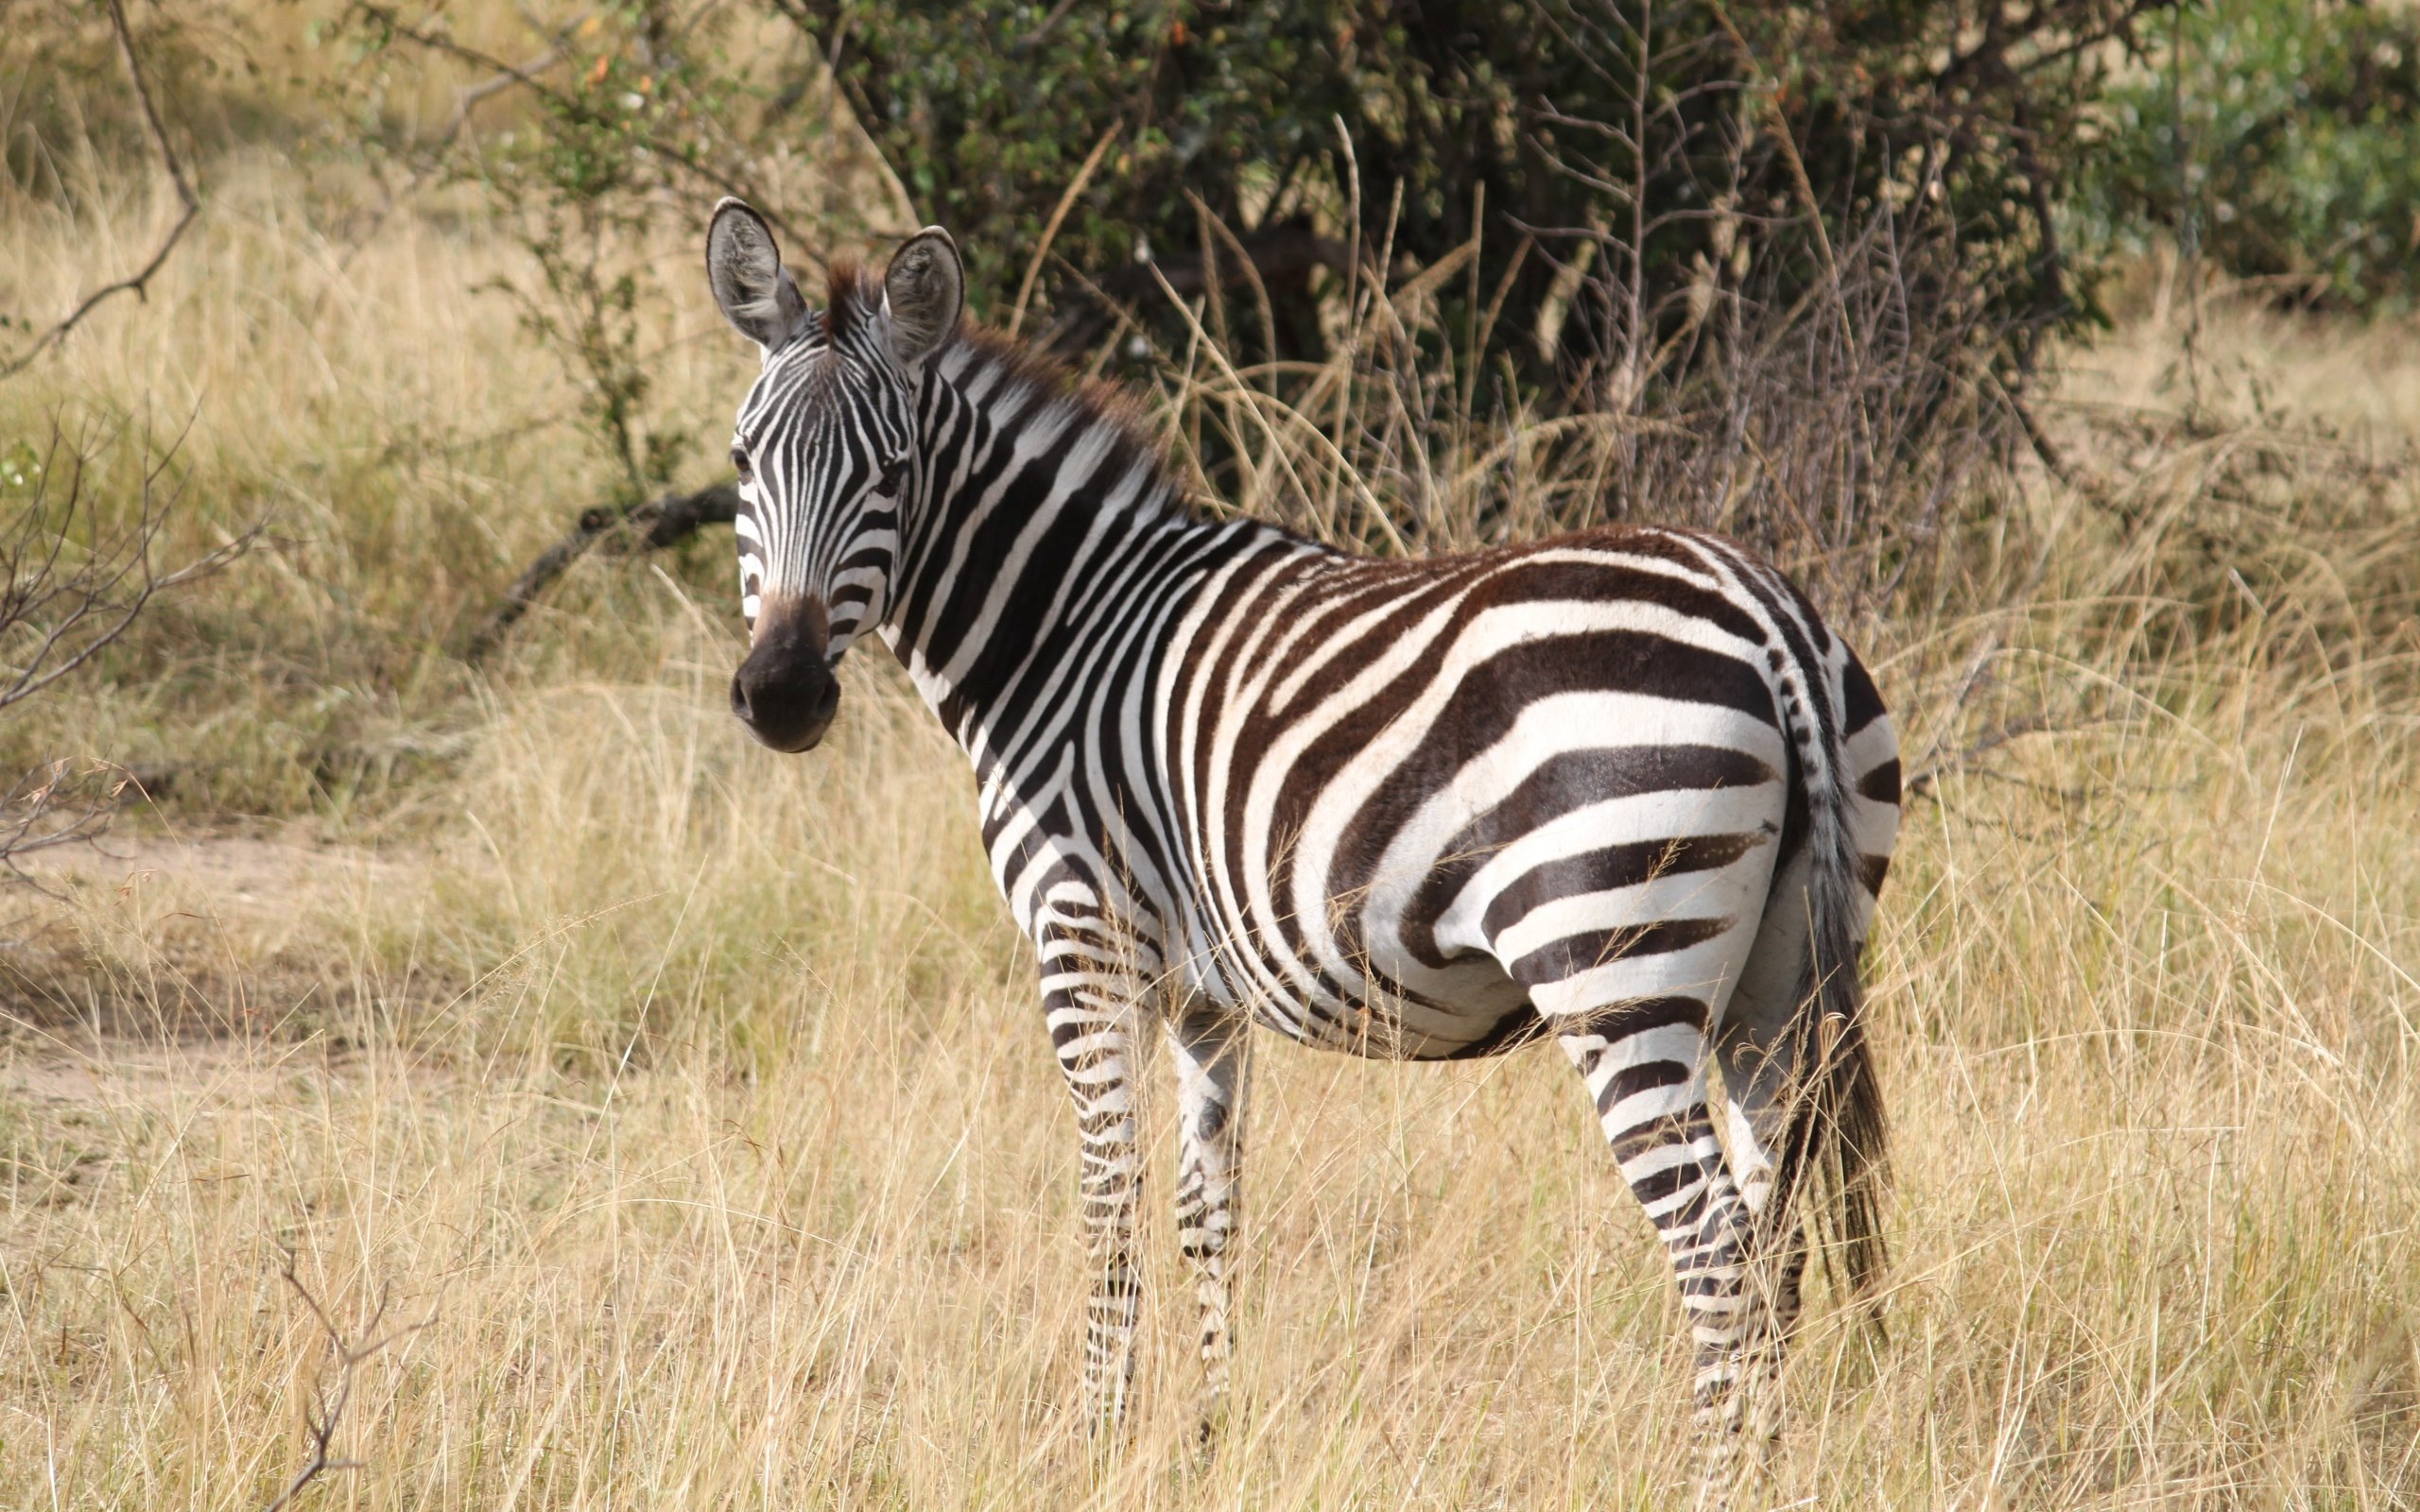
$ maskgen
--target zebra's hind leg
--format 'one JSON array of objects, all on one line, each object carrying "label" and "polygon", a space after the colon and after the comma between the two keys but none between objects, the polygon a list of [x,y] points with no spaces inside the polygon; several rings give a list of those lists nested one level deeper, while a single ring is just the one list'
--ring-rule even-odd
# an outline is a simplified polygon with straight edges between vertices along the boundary
[{"label": "zebra's hind leg", "polygon": [[1802,1306],[1804,1276],[1809,1256],[1800,1194],[1805,1173],[1789,1169],[1790,1106],[1806,1048],[1802,1019],[1814,1008],[1800,1000],[1807,984],[1807,859],[1802,851],[1778,874],[1754,945],[1728,1004],[1716,1048],[1726,1104],[1726,1138],[1734,1177],[1752,1219],[1754,1249],[1750,1283],[1763,1298],[1758,1334],[1745,1342],[1743,1391],[1746,1434],[1768,1447],[1779,1435],[1780,1373]]},{"label": "zebra's hind leg", "polygon": [[1236,1014],[1191,1005],[1167,1021],[1167,1035],[1177,1081],[1180,1150],[1174,1204],[1178,1244],[1193,1273],[1200,1314],[1200,1346],[1203,1373],[1198,1430],[1205,1444],[1216,1428],[1228,1385],[1231,1355],[1231,1247],[1235,1241],[1238,1195],[1246,1022]]},{"label": "zebra's hind leg", "polygon": [[1721,1504],[1736,1478],[1745,1424],[1742,1382],[1754,1344],[1767,1330],[1762,1297],[1752,1277],[1754,1224],[1732,1176],[1709,1105],[1707,1007],[1694,996],[1675,995],[1623,1003],[1568,1019],[1558,1040],[1585,1080],[1620,1171],[1664,1244],[1694,1345],[1693,1398],[1700,1446],[1700,1504]]}]

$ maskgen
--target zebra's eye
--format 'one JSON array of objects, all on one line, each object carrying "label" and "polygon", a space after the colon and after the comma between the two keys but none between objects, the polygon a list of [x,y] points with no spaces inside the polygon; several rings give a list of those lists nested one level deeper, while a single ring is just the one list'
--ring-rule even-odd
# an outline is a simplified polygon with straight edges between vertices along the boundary
[{"label": "zebra's eye", "polygon": [[730,454],[731,461],[736,472],[740,482],[744,485],[752,481],[752,471],[748,454],[742,445],[735,443]]},{"label": "zebra's eye", "polygon": [[908,459],[905,453],[884,465],[877,478],[877,491],[887,494],[894,491],[905,472]]}]

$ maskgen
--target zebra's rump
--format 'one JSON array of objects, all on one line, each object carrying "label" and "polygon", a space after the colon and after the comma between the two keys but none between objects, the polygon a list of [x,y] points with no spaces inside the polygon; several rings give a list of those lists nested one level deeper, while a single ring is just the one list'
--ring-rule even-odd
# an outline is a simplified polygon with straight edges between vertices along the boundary
[{"label": "zebra's rump", "polygon": [[1198,605],[1166,665],[1168,764],[1195,873],[1198,987],[1302,1039],[1382,1055],[1432,1059],[1510,1049],[1568,1014],[1684,993],[1719,1014],[1761,918],[1774,873],[1804,840],[1807,752],[1839,738],[1854,684],[1881,717],[1863,673],[1778,575],[1720,541],[1674,531],[1617,528],[1516,549],[1427,562],[1384,564],[1311,554],[1240,564]]}]

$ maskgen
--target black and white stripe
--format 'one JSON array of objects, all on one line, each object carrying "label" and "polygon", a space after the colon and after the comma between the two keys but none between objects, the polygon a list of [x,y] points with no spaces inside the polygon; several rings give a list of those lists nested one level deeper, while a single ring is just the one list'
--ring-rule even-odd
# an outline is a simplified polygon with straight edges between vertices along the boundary
[{"label": "black and white stripe", "polygon": [[[1376,561],[1342,555],[1254,522],[1204,523],[1177,498],[1155,452],[1113,407],[958,322],[960,272],[946,235],[921,233],[878,279],[838,273],[825,311],[807,311],[752,212],[727,202],[709,235],[709,263],[725,312],[764,349],[764,371],[740,412],[743,584],[752,628],[734,703],[771,745],[803,749],[830,719],[829,666],[869,625],[890,644],[975,765],[983,833],[999,886],[1040,955],[1044,1011],[1083,1135],[1082,1201],[1096,1268],[1084,1376],[1105,1412],[1124,1403],[1138,1301],[1130,1247],[1139,1172],[1131,1077],[1139,1041],[1157,1020],[1181,1084],[1180,1242],[1196,1264],[1210,1394],[1225,1382],[1239,1144],[1241,1027],[1250,1020],[1305,1042],[1365,1055],[1424,1060],[1486,1055],[1551,1036],[1582,1072],[1622,1174],[1666,1244],[1698,1349],[1697,1395],[1716,1473],[1777,1364],[1796,1309],[1810,1217],[1839,1241],[1851,1280],[1869,1287],[1883,1259],[1874,1194],[1884,1133],[1858,996],[1857,958],[1897,829],[1898,766],[1892,729],[1867,672],[1778,572],[1722,540],[1685,531],[1622,527],[1434,561]],[[1795,1199],[1822,1175],[1823,1204]]]}]

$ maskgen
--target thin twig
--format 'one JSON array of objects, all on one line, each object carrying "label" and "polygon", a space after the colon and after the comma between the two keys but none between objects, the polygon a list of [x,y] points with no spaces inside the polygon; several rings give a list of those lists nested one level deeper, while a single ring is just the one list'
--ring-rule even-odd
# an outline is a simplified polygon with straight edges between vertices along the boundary
[{"label": "thin twig", "polygon": [[1058,0],[1052,8],[1036,26],[1010,44],[1009,55],[1011,59],[1022,59],[1047,36],[1073,8],[1074,0]]},{"label": "thin twig", "polygon": [[353,239],[312,308],[315,320],[331,290],[361,251],[377,234],[392,213],[422,187],[467,128],[473,112],[481,104],[511,88],[531,85],[537,77],[566,59],[571,40],[594,16],[585,11],[557,28],[546,48],[520,65],[503,67],[484,80],[458,88],[450,120],[400,187],[389,193],[368,227]]},{"label": "thin twig", "polygon": [[173,441],[146,474],[135,522],[113,539],[96,534],[74,567],[63,566],[78,512],[95,512],[84,492],[86,457],[71,447],[66,498],[54,513],[47,501],[64,440],[54,433],[35,492],[0,541],[0,629],[23,626],[31,630],[31,645],[17,647],[0,667],[0,710],[32,696],[85,664],[122,637],[157,593],[216,573],[253,548],[260,538],[257,524],[178,568],[163,573],[155,567],[151,551],[177,499],[173,490],[162,500],[154,492],[177,448]]},{"label": "thin twig", "polygon": [[[532,71],[521,69],[480,49],[461,43],[443,31],[413,26],[390,7],[367,0],[356,0],[355,9],[392,33],[424,49],[499,74],[513,76],[514,81],[560,108],[576,112],[580,108],[578,98],[547,84]],[[756,200],[758,211],[788,243],[800,246],[802,256],[810,238],[743,183],[682,148],[680,144],[650,135],[645,142],[669,170],[685,174],[721,194]]]},{"label": "thin twig", "polygon": [[155,149],[178,194],[181,215],[147,261],[134,273],[95,290],[23,352],[0,367],[0,380],[14,375],[59,343],[94,309],[112,296],[131,291],[140,300],[147,300],[147,285],[199,213],[199,201],[178,159],[144,77],[120,0],[107,0],[108,10],[121,58]]},{"label": "thin twig", "polygon": [[[38,881],[21,866],[21,859],[31,853],[72,844],[96,842],[106,831],[127,791],[136,785],[130,773],[106,763],[78,771],[74,762],[62,760],[41,765],[20,777],[0,801],[0,865],[10,883],[54,898],[61,896]],[[107,790],[96,795],[77,782],[80,779],[105,779]]]},{"label": "thin twig", "polygon": [[336,1459],[331,1452],[332,1439],[350,1400],[354,1367],[386,1349],[433,1324],[438,1314],[383,1334],[378,1332],[392,1301],[391,1289],[382,1286],[377,1305],[364,1331],[369,1341],[357,1346],[349,1344],[325,1307],[297,1275],[295,1249],[285,1248],[281,1276],[302,1299],[319,1323],[338,1364],[338,1381],[333,1398],[314,1390],[319,1406],[304,1408],[304,1425],[312,1444],[312,1455],[286,1487],[263,1512],[281,1512],[323,1473],[361,1468],[363,1461]]},{"label": "thin twig", "polygon": [[1976,759],[2018,739],[2037,733],[2071,733],[2076,727],[2056,724],[2047,713],[2038,712],[2009,720],[1951,755],[1935,760],[1908,779],[1902,789],[1905,799],[1927,794],[1944,775],[1963,769]]},{"label": "thin twig", "polygon": [[[1842,341],[1855,361],[1858,342],[1847,311],[1840,273],[1818,198],[1777,95],[1769,89],[1762,93],[1762,102],[1769,124],[1809,219],[1833,299]],[[1716,0],[1711,11],[1754,77],[1762,77],[1761,63],[1720,0]]]},{"label": "thin twig", "polygon": [[1988,375],[1996,396],[2016,421],[2029,444],[2044,466],[2059,483],[2076,492],[2096,497],[2099,491],[2092,481],[2076,469],[2041,426],[2023,400],[1996,375]]},{"label": "thin twig", "polygon": [[[258,524],[166,571],[155,559],[159,537],[177,503],[176,490],[160,486],[181,437],[147,466],[131,521],[112,528],[88,492],[88,448],[68,441],[55,426],[30,496],[14,502],[0,534],[0,641],[8,649],[0,663],[0,711],[27,699],[85,666],[123,637],[158,594],[219,571],[259,543]],[[26,774],[0,795],[0,870],[9,882],[28,882],[14,858],[38,850],[95,838],[105,828],[131,780],[122,769],[53,760]]]}]

